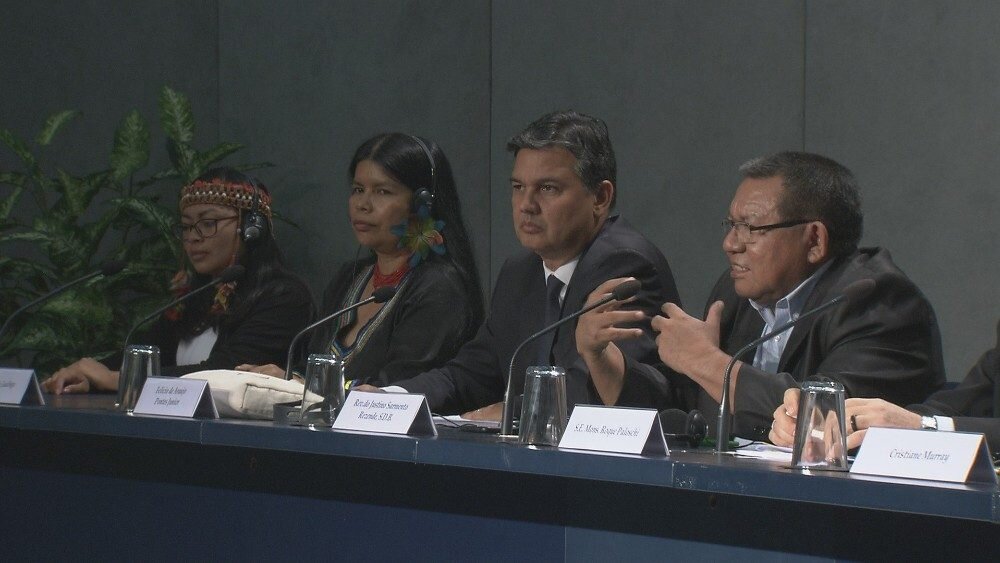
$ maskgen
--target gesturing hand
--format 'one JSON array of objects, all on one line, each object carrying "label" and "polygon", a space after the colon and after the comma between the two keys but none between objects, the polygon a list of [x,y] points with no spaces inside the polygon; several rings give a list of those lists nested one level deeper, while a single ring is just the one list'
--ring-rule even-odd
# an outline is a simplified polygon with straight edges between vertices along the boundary
[{"label": "gesturing hand", "polygon": [[[619,328],[618,325],[642,321],[646,318],[643,311],[621,310],[622,306],[634,300],[633,298],[625,301],[612,301],[594,309],[578,318],[575,336],[577,351],[586,360],[595,359],[601,355],[611,342],[640,338],[644,332],[640,328]],[[604,282],[588,295],[585,306],[589,306],[611,294],[611,290],[620,284],[633,278],[616,278]]]}]

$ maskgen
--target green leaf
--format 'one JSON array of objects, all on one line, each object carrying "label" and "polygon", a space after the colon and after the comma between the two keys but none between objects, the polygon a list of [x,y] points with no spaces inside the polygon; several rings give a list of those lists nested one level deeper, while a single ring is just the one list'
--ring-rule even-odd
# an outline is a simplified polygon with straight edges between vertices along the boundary
[{"label": "green leaf", "polygon": [[71,290],[48,301],[37,313],[56,319],[61,319],[67,322],[84,326],[101,326],[112,321],[112,311],[106,295],[94,286],[85,286],[76,290]]},{"label": "green leaf", "polygon": [[0,172],[0,184],[5,184],[19,187],[23,187],[27,181],[28,176],[22,173],[11,171]]},{"label": "green leaf", "polygon": [[24,164],[30,177],[34,179],[39,189],[34,190],[36,201],[39,206],[43,208],[48,208],[44,192],[51,186],[51,180],[43,174],[41,168],[36,159],[25,142],[18,138],[10,131],[6,129],[0,129],[0,141],[9,147],[20,159]]},{"label": "green leaf", "polygon": [[238,151],[246,147],[239,143],[228,143],[224,142],[206,151],[196,154],[196,160],[199,170],[199,175],[207,169],[213,164]]},{"label": "green leaf", "polygon": [[55,327],[42,323],[40,319],[32,316],[25,327],[20,329],[0,355],[9,356],[12,352],[22,350],[52,350],[57,348],[60,343],[70,345],[70,336],[58,334]]},{"label": "green leaf", "polygon": [[50,268],[35,261],[4,256],[0,258],[0,278],[7,280],[18,280],[36,277],[54,279],[56,276],[55,272]]},{"label": "green leaf", "polygon": [[0,204],[0,222],[5,223],[10,215],[11,212],[24,191],[23,186],[17,186],[10,195],[5,198]]},{"label": "green leaf", "polygon": [[168,141],[167,145],[168,155],[172,163],[181,173],[181,175],[185,182],[192,181],[201,173],[195,160],[196,156],[196,151],[189,145],[185,143],[179,143]]},{"label": "green leaf", "polygon": [[0,243],[11,242],[43,243],[49,241],[49,236],[43,233],[32,231],[26,231],[22,232],[12,233],[0,236]]},{"label": "green leaf", "polygon": [[194,120],[190,102],[186,96],[164,85],[159,97],[160,122],[168,137],[176,143],[189,144],[194,140]]},{"label": "green leaf", "polygon": [[121,122],[115,134],[114,143],[110,159],[112,170],[112,176],[119,184],[129,176],[146,165],[149,159],[149,139],[150,133],[148,127],[138,111],[132,109]]},{"label": "green leaf", "polygon": [[133,219],[144,226],[151,228],[164,237],[172,237],[171,230],[175,220],[175,212],[146,198],[129,197],[112,200]]},{"label": "green leaf", "polygon": [[38,167],[37,162],[26,143],[19,139],[10,131],[6,129],[0,129],[0,141],[13,151],[24,164],[29,171],[34,171]]},{"label": "green leaf", "polygon": [[57,188],[64,196],[55,206],[65,210],[65,219],[74,223],[79,216],[83,214],[93,197],[99,189],[100,185],[89,182],[84,178],[78,178],[70,175],[59,168],[57,172],[58,176]]},{"label": "green leaf", "polygon": [[46,239],[40,244],[46,252],[50,261],[60,274],[62,279],[70,279],[79,275],[88,270],[91,256],[89,246],[81,235],[81,231],[74,226],[54,217],[45,216],[37,218],[33,223],[34,231],[43,235]]},{"label": "green leaf", "polygon": [[39,146],[48,146],[51,142],[58,131],[65,125],[73,119],[81,115],[82,112],[75,110],[66,110],[52,114],[48,117],[42,129],[36,137],[36,141]]},{"label": "green leaf", "polygon": [[180,178],[180,172],[174,167],[168,169],[159,171],[147,179],[135,183],[136,187],[142,188],[151,185],[164,179],[176,178]]},{"label": "green leaf", "polygon": [[106,233],[108,228],[112,225],[117,217],[116,209],[103,214],[98,220],[83,225],[80,230],[80,235],[88,255],[92,256],[96,254]]}]

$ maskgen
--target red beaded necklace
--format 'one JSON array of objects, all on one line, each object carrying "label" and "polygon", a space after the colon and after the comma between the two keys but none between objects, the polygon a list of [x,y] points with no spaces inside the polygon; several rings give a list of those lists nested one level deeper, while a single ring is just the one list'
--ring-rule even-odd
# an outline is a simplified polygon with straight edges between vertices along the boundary
[{"label": "red beaded necklace", "polygon": [[382,274],[377,264],[374,267],[372,279],[373,290],[377,290],[382,287],[396,287],[402,279],[410,270],[409,260],[404,260],[401,266],[393,272],[389,274]]}]

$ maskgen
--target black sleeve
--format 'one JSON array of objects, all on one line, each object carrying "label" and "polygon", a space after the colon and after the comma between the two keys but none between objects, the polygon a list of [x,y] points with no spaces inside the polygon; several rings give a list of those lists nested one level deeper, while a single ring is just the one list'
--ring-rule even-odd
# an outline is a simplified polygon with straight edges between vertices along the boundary
[{"label": "black sleeve", "polygon": [[377,385],[387,385],[437,367],[453,357],[464,341],[463,334],[472,310],[471,305],[467,303],[461,280],[453,269],[447,266],[427,264],[419,277],[412,280],[414,285],[406,293],[394,312],[386,355],[379,359],[381,363]]},{"label": "black sleeve", "polygon": [[284,366],[288,347],[294,335],[311,321],[313,314],[313,303],[307,287],[299,283],[287,283],[277,292],[264,294],[251,308],[242,321],[234,326],[221,328],[217,341],[208,358],[199,364],[166,368],[162,369],[163,375],[178,376],[197,371],[215,369],[231,369],[240,364],[273,364]]},{"label": "black sleeve", "polygon": [[923,415],[940,415],[953,417],[956,430],[971,432],[981,432],[985,434],[993,452],[1000,448],[1000,419],[998,415],[996,402],[1000,391],[997,386],[1000,370],[1000,327],[998,327],[998,346],[986,352],[972,368],[964,379],[957,387],[936,392],[921,404],[909,405],[908,409]]},{"label": "black sleeve", "polygon": [[421,393],[425,395],[432,411],[443,414],[455,414],[502,400],[504,391],[504,377],[497,352],[498,344],[495,316],[492,312],[472,340],[460,348],[456,356],[443,367],[429,370],[409,379],[395,383],[412,393]]}]

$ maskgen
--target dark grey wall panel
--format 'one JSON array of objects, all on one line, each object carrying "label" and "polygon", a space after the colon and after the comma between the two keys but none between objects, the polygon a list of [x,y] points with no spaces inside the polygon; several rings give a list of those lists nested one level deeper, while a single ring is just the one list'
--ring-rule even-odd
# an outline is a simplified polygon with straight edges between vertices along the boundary
[{"label": "dark grey wall panel", "polygon": [[455,171],[467,223],[474,234],[475,248],[484,280],[489,280],[489,60],[489,5],[486,1],[397,2],[303,2],[291,4],[242,0],[221,2],[220,78],[222,135],[251,142],[249,154],[275,162],[279,167],[259,173],[274,188],[278,211],[283,210],[301,226],[301,231],[279,224],[279,237],[294,267],[305,274],[318,295],[341,262],[354,257],[357,246],[347,221],[348,163],[357,145],[375,133],[399,130],[432,138],[443,147]]},{"label": "dark grey wall panel", "polygon": [[997,62],[1000,51],[1000,5],[993,2],[858,2],[843,3],[809,2],[807,13],[806,149],[834,157],[856,172],[864,190],[866,225],[865,244],[889,247],[900,266],[919,284],[935,306],[941,324],[950,379],[960,379],[983,351],[994,344],[1000,297],[1000,262],[996,245],[1000,237],[1000,187],[1000,67]]},{"label": "dark grey wall panel", "polygon": [[[997,228],[1000,124],[996,92],[1000,89],[1000,9],[993,2],[809,2],[521,1],[457,0],[271,3],[260,0],[101,2],[0,0],[0,31],[4,52],[0,69],[0,125],[30,138],[48,112],[77,107],[86,114],[52,150],[63,165],[82,171],[106,160],[115,123],[134,106],[155,124],[155,96],[163,83],[190,94],[198,120],[198,144],[203,147],[224,138],[251,145],[236,161],[271,160],[279,166],[260,174],[274,189],[279,209],[302,226],[277,225],[292,264],[319,291],[338,263],[354,255],[355,243],[346,222],[346,164],[356,144],[379,130],[405,130],[437,139],[452,159],[486,285],[490,284],[504,258],[520,248],[511,228],[508,180],[512,159],[504,150],[505,139],[547,110],[572,107],[606,119],[618,153],[620,211],[661,246],[674,268],[687,310],[700,312],[712,283],[725,266],[718,225],[737,182],[736,167],[747,158],[775,150],[801,148],[831,155],[856,171],[865,189],[866,243],[887,246],[938,307],[951,379],[956,379],[992,341],[998,306]],[[0,166],[11,165],[11,156],[0,150]],[[154,146],[155,165],[164,159]]]},{"label": "dark grey wall panel", "polygon": [[[48,114],[64,109],[80,109],[85,115],[66,129],[49,151],[55,162],[73,172],[89,172],[107,164],[115,127],[128,111],[136,107],[147,120],[153,133],[150,171],[167,162],[155,107],[160,87],[167,84],[191,97],[197,120],[197,144],[202,148],[217,141],[217,10],[214,1],[149,1],[122,3],[90,1],[5,1],[0,2],[0,37],[3,52],[0,61],[0,127],[9,128],[23,138],[32,139]],[[8,150],[0,149],[0,166],[14,165]]]},{"label": "dark grey wall panel", "polygon": [[797,2],[717,2],[696,5],[685,2],[561,2],[496,2],[493,6],[493,220],[492,241],[494,274],[505,256],[519,247],[511,225],[508,181],[512,157],[503,157],[505,139],[542,114],[553,109],[572,108],[601,117],[608,123],[618,162],[619,208],[624,216],[660,246],[672,265],[686,309],[700,315],[710,288],[727,264],[721,249],[721,223],[737,182],[736,168],[743,161],[764,152],[800,146],[802,126],[802,6]]}]

